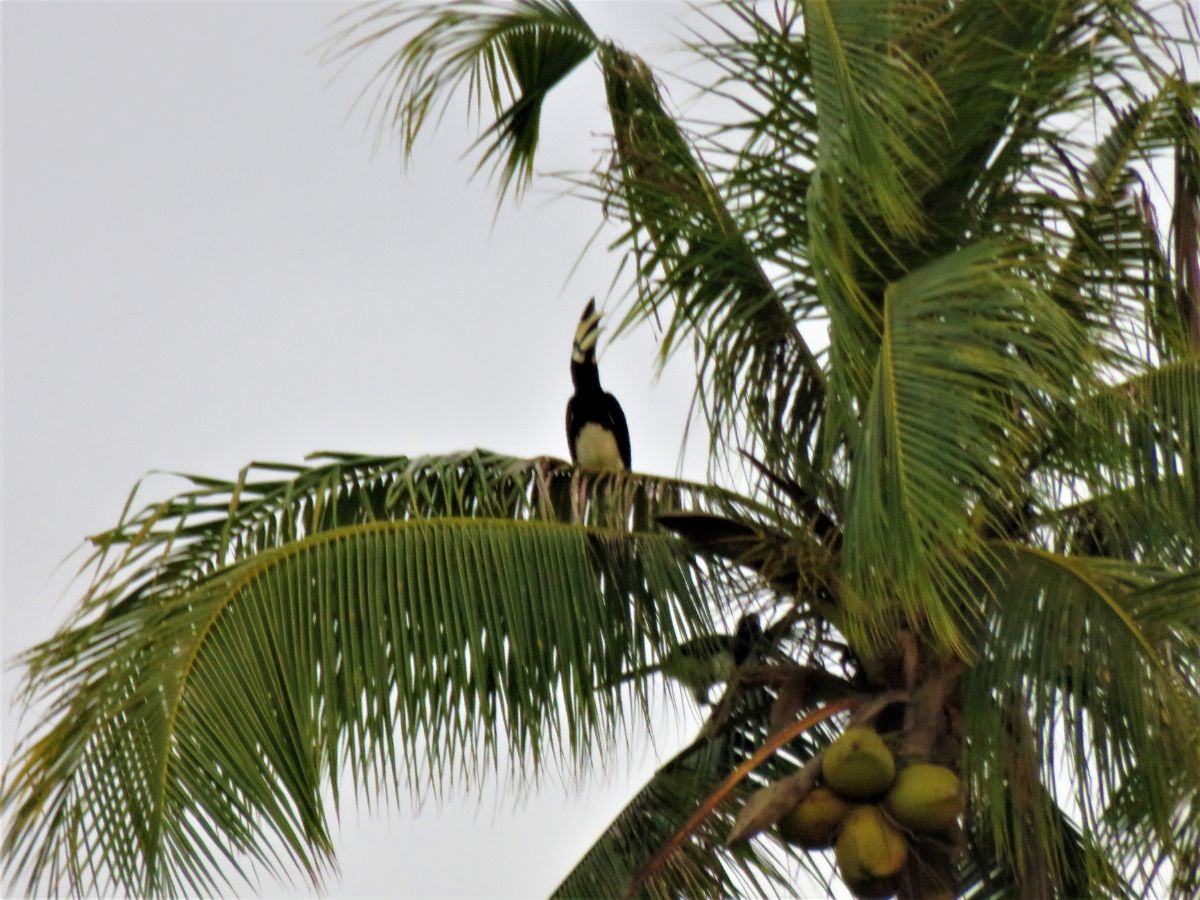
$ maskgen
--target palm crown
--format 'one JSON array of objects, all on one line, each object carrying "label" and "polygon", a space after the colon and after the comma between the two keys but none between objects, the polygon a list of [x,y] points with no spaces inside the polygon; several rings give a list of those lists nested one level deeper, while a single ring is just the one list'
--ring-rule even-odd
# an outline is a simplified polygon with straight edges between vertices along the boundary
[{"label": "palm crown", "polygon": [[601,748],[647,715],[651,673],[677,647],[753,609],[766,615],[760,655],[737,672],[696,740],[661,768],[559,886],[564,897],[769,891],[786,850],[770,827],[810,788],[824,748],[852,721],[874,725],[902,759],[939,761],[962,775],[968,805],[959,827],[914,841],[895,889],[905,896],[1138,894],[1155,885],[1187,894],[1200,869],[1200,262],[1197,249],[1200,155],[1197,90],[1180,61],[1196,52],[1134,2],[991,0],[731,5],[712,15],[712,36],[693,48],[721,74],[707,90],[729,102],[727,122],[689,130],[668,108],[656,77],[642,60],[596,34],[570,2],[540,0],[512,5],[370,6],[342,21],[333,56],[401,40],[376,73],[380,122],[399,125],[405,149],[460,85],[493,116],[479,143],[504,192],[530,183],[544,97],[588,59],[598,65],[612,122],[611,158],[582,182],[621,227],[619,243],[636,275],[623,327],[660,323],[662,356],[694,347],[701,405],[712,437],[713,473],[741,467],[743,490],[473,451],[448,458],[328,456],[304,467],[256,463],[232,481],[196,477],[186,492],[132,513],[94,540],[96,575],[71,622],[27,656],[27,694],[50,710],[4,773],[8,872],[50,889],[175,893],[216,888],[222,862],[295,863],[316,879],[332,858],[321,784],[347,764],[364,791],[482,776],[497,766],[502,745],[530,774]]}]

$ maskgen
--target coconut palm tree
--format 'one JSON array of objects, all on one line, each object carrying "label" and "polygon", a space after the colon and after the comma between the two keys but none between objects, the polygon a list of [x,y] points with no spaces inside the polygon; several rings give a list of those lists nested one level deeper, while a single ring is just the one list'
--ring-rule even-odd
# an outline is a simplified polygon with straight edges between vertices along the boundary
[{"label": "coconut palm tree", "polygon": [[600,754],[647,719],[657,666],[688,640],[727,630],[748,611],[764,620],[756,648],[726,683],[700,733],[639,791],[559,886],[561,896],[788,894],[786,857],[830,878],[824,855],[783,844],[773,826],[815,788],[832,741],[851,725],[873,729],[900,766],[933,761],[960,778],[966,805],[957,821],[929,832],[901,827],[899,872],[840,870],[853,890],[914,897],[1192,895],[1200,878],[1200,128],[1187,7],[1169,21],[1128,0],[912,0],[724,5],[691,47],[716,74],[702,86],[726,118],[691,124],[674,113],[647,63],[603,37],[565,0],[367,7],[341,21],[330,55],[388,49],[373,78],[379,122],[398,129],[405,150],[461,87],[484,116],[479,149],[504,195],[531,183],[544,98],[585,62],[599,70],[612,122],[611,157],[575,182],[620,229],[615,246],[634,274],[622,326],[656,328],[663,354],[695,353],[698,405],[711,436],[711,485],[474,451],[447,457],[325,456],[303,466],[252,464],[232,480],[195,478],[183,494],[134,510],[93,540],[95,575],[70,622],[27,656],[26,696],[49,710],[8,767],[3,784],[8,875],[40,889],[161,894],[208,892],[250,862],[320,878],[333,858],[321,786],[346,768],[366,793],[479,779],[510,763],[527,777]]}]

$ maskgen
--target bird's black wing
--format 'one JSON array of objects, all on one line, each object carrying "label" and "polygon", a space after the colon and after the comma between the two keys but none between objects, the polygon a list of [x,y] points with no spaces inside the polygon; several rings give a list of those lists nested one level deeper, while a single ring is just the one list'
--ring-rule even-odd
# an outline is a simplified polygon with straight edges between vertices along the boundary
[{"label": "bird's black wing", "polygon": [[569,400],[566,409],[566,429],[568,448],[571,459],[573,463],[577,463],[577,457],[575,441],[575,437],[582,424],[577,421],[578,415],[576,408],[577,398],[573,395]]},{"label": "bird's black wing", "polygon": [[611,430],[615,438],[621,458],[627,471],[632,471],[630,438],[627,423],[622,409],[615,397],[610,393],[604,393],[601,412],[600,423]]},{"label": "bird's black wing", "polygon": [[685,658],[696,660],[706,660],[716,656],[720,653],[730,651],[733,640],[732,636],[721,634],[710,634],[690,639],[677,647],[674,652]]}]

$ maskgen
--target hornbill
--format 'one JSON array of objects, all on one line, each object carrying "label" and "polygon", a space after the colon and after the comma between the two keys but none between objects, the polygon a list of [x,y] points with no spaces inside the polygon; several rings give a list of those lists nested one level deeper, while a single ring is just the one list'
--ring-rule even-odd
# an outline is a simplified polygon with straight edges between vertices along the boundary
[{"label": "hornbill", "polygon": [[663,674],[679,682],[692,691],[699,705],[709,703],[708,693],[713,685],[730,681],[740,667],[749,657],[763,632],[756,615],[746,615],[739,620],[734,634],[712,634],[691,639],[678,646],[665,657],[658,667]]},{"label": "hornbill", "polygon": [[595,310],[594,298],[587,303],[575,333],[571,358],[571,373],[575,392],[567,403],[566,426],[570,456],[573,462],[584,467],[612,471],[629,470],[631,466],[630,440],[624,413],[615,397],[601,388],[595,356],[595,347],[599,332],[600,313]]}]

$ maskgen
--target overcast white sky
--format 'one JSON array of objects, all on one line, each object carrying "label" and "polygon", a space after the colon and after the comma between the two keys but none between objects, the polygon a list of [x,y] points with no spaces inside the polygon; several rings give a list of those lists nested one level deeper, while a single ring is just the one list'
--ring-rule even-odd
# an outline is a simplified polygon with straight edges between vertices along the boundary
[{"label": "overcast white sky", "polygon": [[[340,6],[312,3],[3,3],[3,659],[50,635],[77,597],[59,563],[84,537],[114,523],[132,483],[153,469],[232,476],[251,459],[294,461],[319,448],[414,454],[482,446],[518,455],[566,454],[563,424],[570,338],[584,300],[595,293],[603,307],[617,261],[599,240],[567,279],[600,218],[593,204],[535,194],[494,218],[494,190],[461,157],[471,138],[456,110],[406,173],[388,147],[373,157],[362,114],[345,118],[368,70],[359,67],[334,81],[312,51]],[[579,785],[550,784],[519,809],[459,796],[447,810],[409,808],[373,815],[345,804],[339,838],[342,878],[328,887],[330,896],[542,896],[554,885],[633,791],[693,727],[668,718],[655,749],[644,746],[610,775]],[[674,472],[692,383],[687,361],[653,380],[654,339],[647,332],[622,339],[601,353],[603,382],[621,399],[631,424],[635,469]],[[601,84],[590,64],[558,91],[546,110],[541,171],[588,168],[606,146]],[[684,27],[679,4],[584,3],[593,26],[658,61]],[[11,752],[16,724],[10,705],[16,673],[4,671],[4,757]],[[178,484],[163,477],[149,482],[146,500],[164,496]],[[693,453],[684,474],[703,477],[703,459]],[[292,890],[267,881],[260,888],[267,897]]]}]

